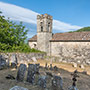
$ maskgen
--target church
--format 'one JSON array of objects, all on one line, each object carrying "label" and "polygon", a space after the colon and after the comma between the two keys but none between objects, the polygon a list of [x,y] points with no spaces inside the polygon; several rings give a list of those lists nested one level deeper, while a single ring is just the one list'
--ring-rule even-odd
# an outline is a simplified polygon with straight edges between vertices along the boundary
[{"label": "church", "polygon": [[31,48],[34,48],[39,50],[42,51],[46,52],[48,55],[53,56],[57,56],[69,58],[73,58],[72,59],[79,56],[84,58],[84,57],[88,56],[89,59],[90,57],[90,32],[71,32],[61,33],[57,33],[53,34],[52,32],[52,28],[53,20],[52,16],[48,15],[49,14],[46,14],[42,15],[37,15],[37,35],[34,36],[28,40],[28,43]]}]

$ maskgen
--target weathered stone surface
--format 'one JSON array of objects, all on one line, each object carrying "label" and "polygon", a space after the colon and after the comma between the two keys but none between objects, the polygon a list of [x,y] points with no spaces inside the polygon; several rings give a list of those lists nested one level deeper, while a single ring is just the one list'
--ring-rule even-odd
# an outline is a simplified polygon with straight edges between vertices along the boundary
[{"label": "weathered stone surface", "polygon": [[73,62],[81,64],[83,63],[89,65],[90,65],[90,42],[51,42],[52,47],[51,48],[52,52],[51,53],[52,56],[56,56],[61,58],[59,59],[63,62],[64,61],[69,62]]},{"label": "weathered stone surface", "polygon": [[16,54],[12,54],[11,57],[11,61],[12,63],[16,63],[17,65],[18,62]]},{"label": "weathered stone surface", "polygon": [[17,66],[17,63],[24,63],[22,64],[29,63],[30,62],[32,57],[33,57],[37,60],[38,59],[43,59],[46,54],[44,53],[26,53],[28,54],[24,53],[0,53],[1,56],[4,57],[4,58],[6,61],[9,67],[10,63],[15,63]]},{"label": "weathered stone surface", "polygon": [[38,85],[42,88],[46,88],[46,76],[40,76],[38,80]]},{"label": "weathered stone surface", "polygon": [[28,89],[23,87],[17,86],[12,87],[10,90],[30,90]]},{"label": "weathered stone surface", "polygon": [[0,70],[4,69],[6,66],[6,62],[5,58],[1,55],[0,56]]},{"label": "weathered stone surface", "polygon": [[52,90],[63,90],[62,79],[60,76],[54,76],[52,82]]},{"label": "weathered stone surface", "polygon": [[25,64],[20,64],[17,74],[16,80],[17,79],[19,81],[23,81],[25,76],[25,73],[27,68]]},{"label": "weathered stone surface", "polygon": [[13,62],[11,64],[12,69],[13,68],[17,68],[17,64]]},{"label": "weathered stone surface", "polygon": [[49,40],[53,39],[52,38],[52,16],[48,15],[40,15],[42,16],[39,15],[36,17],[40,16],[40,18],[37,18],[37,46],[38,50],[39,50],[49,53],[49,49],[50,51],[49,47],[50,49]]},{"label": "weathered stone surface", "polygon": [[39,74],[39,70],[40,64],[35,64],[35,74]]},{"label": "weathered stone surface", "polygon": [[28,67],[27,79],[27,83],[28,82],[33,84],[34,83],[35,73],[35,65],[33,64],[29,64]]},{"label": "weathered stone surface", "polygon": [[76,87],[72,86],[67,90],[78,90]]}]

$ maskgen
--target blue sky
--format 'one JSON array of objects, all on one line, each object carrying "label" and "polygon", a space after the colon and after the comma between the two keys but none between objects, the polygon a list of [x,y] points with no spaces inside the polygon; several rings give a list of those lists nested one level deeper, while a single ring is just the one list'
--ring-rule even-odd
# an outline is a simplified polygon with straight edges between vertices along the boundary
[{"label": "blue sky", "polygon": [[[25,21],[25,26],[27,22],[27,26],[29,26],[29,23],[33,24],[35,28],[36,22],[35,24],[36,20],[36,15],[38,14],[42,14],[47,13],[53,16],[54,20],[53,31],[56,32],[60,32],[58,31],[62,32],[73,31],[78,29],[82,27],[90,26],[90,0],[0,0],[0,10],[4,10],[1,12],[3,12],[5,16],[9,16],[13,20],[20,21],[20,18],[21,18],[21,21]],[[22,8],[17,10],[18,7],[20,7]],[[21,16],[22,14],[22,19],[21,17],[19,18],[19,16]],[[27,13],[27,15],[25,14],[23,13]],[[34,30],[33,28],[32,32]],[[22,13],[20,14],[17,13]],[[13,5],[15,6],[12,6]]]}]

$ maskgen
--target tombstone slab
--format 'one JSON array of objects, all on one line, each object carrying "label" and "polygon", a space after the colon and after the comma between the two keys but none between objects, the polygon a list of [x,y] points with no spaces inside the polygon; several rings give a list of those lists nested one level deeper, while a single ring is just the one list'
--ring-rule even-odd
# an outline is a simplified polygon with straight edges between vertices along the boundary
[{"label": "tombstone slab", "polygon": [[34,66],[35,70],[35,74],[39,74],[39,70],[40,64],[35,64],[35,68]]},{"label": "tombstone slab", "polygon": [[52,90],[63,90],[62,85],[62,78],[59,76],[54,76],[52,82]]},{"label": "tombstone slab", "polygon": [[40,76],[38,80],[38,85],[42,88],[46,88],[46,76]]},{"label": "tombstone slab", "polygon": [[4,69],[6,66],[6,62],[5,58],[1,55],[0,56],[0,70]]},{"label": "tombstone slab", "polygon": [[33,64],[29,64],[28,67],[27,79],[27,83],[28,82],[33,84],[34,83],[35,73],[35,65]]},{"label": "tombstone slab", "polygon": [[19,81],[23,81],[25,76],[25,73],[27,68],[25,64],[20,64],[17,74],[17,80]]}]

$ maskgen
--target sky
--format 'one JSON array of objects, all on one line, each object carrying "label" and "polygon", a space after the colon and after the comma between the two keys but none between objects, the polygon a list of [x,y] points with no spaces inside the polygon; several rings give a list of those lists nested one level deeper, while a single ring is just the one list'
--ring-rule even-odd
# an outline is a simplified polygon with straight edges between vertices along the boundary
[{"label": "sky", "polygon": [[[29,30],[28,36],[30,37],[34,35],[35,33],[36,35],[36,18],[37,14],[42,14],[46,13],[52,15],[54,20],[53,21],[53,32],[55,33],[59,32],[63,32],[74,31],[83,27],[85,27],[90,26],[90,17],[89,19],[90,13],[90,0],[0,0],[0,9],[6,17],[10,17],[13,20],[18,22],[19,21],[23,21],[26,26],[31,29],[31,30],[31,34]],[[30,27],[31,25],[31,28]]]}]

